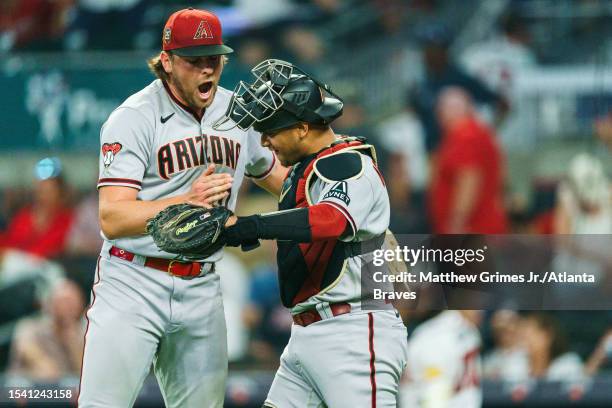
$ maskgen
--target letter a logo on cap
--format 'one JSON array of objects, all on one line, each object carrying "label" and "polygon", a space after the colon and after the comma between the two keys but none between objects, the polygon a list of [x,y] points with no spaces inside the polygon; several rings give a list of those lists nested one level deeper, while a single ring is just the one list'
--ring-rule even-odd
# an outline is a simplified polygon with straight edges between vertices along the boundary
[{"label": "letter a logo on cap", "polygon": [[211,29],[210,26],[207,21],[203,20],[201,20],[198,27],[193,39],[201,39],[206,38],[211,39],[213,38],[213,34]]}]

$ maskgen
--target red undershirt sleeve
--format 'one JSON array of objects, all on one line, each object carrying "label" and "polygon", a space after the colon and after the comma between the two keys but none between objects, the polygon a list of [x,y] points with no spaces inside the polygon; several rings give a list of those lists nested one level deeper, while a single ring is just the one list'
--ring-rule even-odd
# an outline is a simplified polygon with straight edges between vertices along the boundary
[{"label": "red undershirt sleeve", "polygon": [[347,227],[347,219],[340,211],[333,206],[322,203],[308,207],[309,222],[311,227],[312,240],[315,241],[329,239],[337,239],[344,233]]}]

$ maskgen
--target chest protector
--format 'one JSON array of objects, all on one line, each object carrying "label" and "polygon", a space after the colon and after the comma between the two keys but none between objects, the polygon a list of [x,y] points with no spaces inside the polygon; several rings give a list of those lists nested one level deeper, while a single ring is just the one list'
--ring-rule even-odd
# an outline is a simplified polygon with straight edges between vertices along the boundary
[{"label": "chest protector", "polygon": [[[277,259],[281,297],[284,307],[291,307],[321,292],[327,291],[337,283],[346,265],[347,258],[371,251],[382,244],[384,233],[380,236],[366,242],[348,243],[336,239],[332,239],[308,243],[300,243],[292,241],[278,241]],[[376,154],[373,146],[365,143],[365,138],[345,137],[319,152],[309,156],[292,168],[283,184],[279,205],[279,210],[310,207],[314,203],[310,195],[310,188],[319,177],[329,182],[328,173],[334,175],[333,180],[338,181],[344,176],[351,177],[351,170],[342,165],[343,160],[334,160],[338,168],[329,168],[330,159],[325,165],[316,166],[320,161],[328,156],[351,152],[369,155],[376,165]],[[362,245],[369,247],[368,251],[362,251]],[[321,171],[325,167],[325,174]]]}]

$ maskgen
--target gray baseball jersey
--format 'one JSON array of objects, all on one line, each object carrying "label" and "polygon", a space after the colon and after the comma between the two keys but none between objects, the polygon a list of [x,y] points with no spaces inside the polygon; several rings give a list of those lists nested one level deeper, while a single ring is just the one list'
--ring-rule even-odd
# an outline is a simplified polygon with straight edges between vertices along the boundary
[{"label": "gray baseball jersey", "polygon": [[[343,245],[333,239],[305,244],[279,242],[279,271],[281,283],[281,297],[294,315],[317,313],[321,320],[306,325],[294,323],[289,342],[281,357],[279,368],[267,397],[265,406],[277,408],[310,408],[397,407],[399,382],[406,363],[407,331],[399,315],[390,307],[385,310],[363,310],[361,284],[362,255],[345,257]],[[330,205],[343,214],[353,233],[341,241],[358,242],[369,240],[385,232],[389,224],[390,206],[385,184],[371,156],[354,152],[355,148],[363,150],[366,146],[356,143],[352,146],[325,156],[330,160],[339,160],[330,156],[337,154],[358,155],[361,170],[352,176],[339,180],[331,180],[312,163],[312,157],[296,165],[292,170],[282,192],[280,208],[285,209],[305,206],[304,200],[310,205]],[[350,305],[350,312],[334,316],[334,307],[343,306]],[[316,176],[313,182],[305,181],[308,191],[302,192],[303,180],[312,180]],[[307,173],[310,164],[314,172]]]},{"label": "gray baseball jersey", "polygon": [[[346,180],[334,182],[319,176],[315,182],[311,184],[308,198],[312,204],[321,203],[332,206],[340,211],[346,218],[354,234],[341,239],[346,242],[364,241],[375,237],[385,232],[389,225],[390,207],[387,191],[381,175],[370,157],[359,153],[352,153],[359,155],[362,161],[362,171],[357,175]],[[344,262],[340,273],[335,280],[312,296],[296,304],[291,310],[294,314],[310,308],[321,302],[335,303],[340,302],[349,302],[354,310],[361,308],[361,257],[348,257]]]},{"label": "gray baseball jersey", "polygon": [[[221,132],[212,130],[212,123],[226,111],[232,92],[219,87],[213,102],[207,109],[201,122],[166,90],[162,81],[156,80],[147,87],[130,97],[110,115],[101,132],[102,153],[100,157],[100,177],[97,186],[123,186],[139,189],[138,200],[153,200],[170,197],[188,192],[192,183],[211,162],[217,165],[216,171],[232,174],[234,181],[230,195],[221,203],[231,210],[235,208],[237,196],[244,174],[257,178],[265,177],[273,167],[275,159],[271,152],[261,146],[259,134],[253,130],[243,131],[237,128]],[[106,239],[102,252],[107,251],[113,245],[140,255],[175,259],[175,254],[160,252],[149,235],[144,236],[122,238],[112,241]],[[221,251],[206,260],[212,262],[220,259]]]},{"label": "gray baseball jersey", "polygon": [[[87,312],[88,326],[85,343],[79,400],[80,408],[101,407],[129,407],[133,404],[152,365],[167,407],[222,407],[227,373],[227,342],[223,307],[218,276],[224,271],[210,272],[192,279],[186,279],[145,266],[147,257],[175,258],[174,254],[160,252],[148,235],[105,240],[98,262],[90,307]],[[221,87],[201,120],[177,100],[159,79],[128,99],[110,115],[101,132],[100,176],[98,186],[122,186],[138,189],[138,200],[156,200],[188,192],[192,183],[211,162],[217,165],[216,171],[231,173],[234,179],[230,196],[221,203],[231,209],[235,207],[237,195],[244,175],[263,178],[273,169],[275,159],[270,151],[261,147],[258,133],[238,130],[215,132],[210,125],[227,109],[231,93]],[[214,263],[222,256],[219,252],[205,261]]]}]

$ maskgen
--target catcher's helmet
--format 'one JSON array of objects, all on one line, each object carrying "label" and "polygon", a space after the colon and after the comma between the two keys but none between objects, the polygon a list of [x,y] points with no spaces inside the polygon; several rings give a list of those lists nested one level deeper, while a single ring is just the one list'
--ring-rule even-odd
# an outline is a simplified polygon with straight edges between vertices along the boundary
[{"label": "catcher's helmet", "polygon": [[329,86],[320,82],[290,63],[279,60],[270,59],[262,62],[250,70],[257,79],[251,84],[240,81],[235,90],[227,110],[225,114],[212,125],[215,130],[228,130],[236,127],[246,130],[252,126],[256,131],[263,133],[271,133],[298,123],[303,122],[320,125],[327,125],[342,114],[343,104],[342,99],[332,92]]}]

